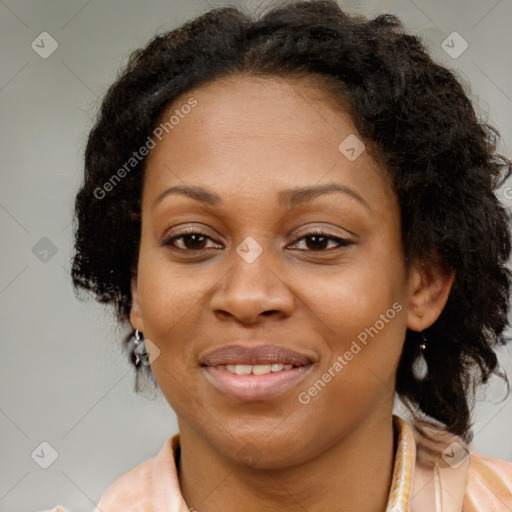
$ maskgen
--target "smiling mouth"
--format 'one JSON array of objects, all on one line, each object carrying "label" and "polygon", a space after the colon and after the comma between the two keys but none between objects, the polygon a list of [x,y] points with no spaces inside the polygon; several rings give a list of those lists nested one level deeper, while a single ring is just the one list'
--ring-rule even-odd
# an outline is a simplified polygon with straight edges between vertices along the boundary
[{"label": "smiling mouth", "polygon": [[206,381],[219,393],[238,401],[258,401],[274,399],[295,388],[314,368],[319,358],[313,351],[299,351],[283,346],[266,343],[262,340],[256,345],[254,339],[253,344],[249,346],[243,342],[223,346],[199,357],[199,364]]},{"label": "smiling mouth", "polygon": [[274,363],[270,364],[234,364],[210,366],[202,366],[203,374],[208,382],[220,393],[238,401],[250,402],[274,399],[295,388],[310,372],[315,365],[313,363],[296,366],[291,364]]},{"label": "smiling mouth", "polygon": [[219,365],[215,366],[216,369],[229,371],[227,372],[238,375],[262,375],[272,373],[280,372],[284,370],[290,370],[295,367],[298,367],[291,364],[273,363],[271,364],[258,364],[254,365],[250,364],[237,364]]}]

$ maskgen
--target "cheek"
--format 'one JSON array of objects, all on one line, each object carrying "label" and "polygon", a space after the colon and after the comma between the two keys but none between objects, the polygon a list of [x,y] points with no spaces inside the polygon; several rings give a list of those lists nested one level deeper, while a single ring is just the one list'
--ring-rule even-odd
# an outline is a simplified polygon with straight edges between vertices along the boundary
[{"label": "cheek", "polygon": [[[396,367],[402,350],[406,327],[406,318],[404,312],[404,306],[400,299],[390,297],[388,292],[379,294],[374,285],[370,294],[366,288],[359,289],[354,287],[344,290],[338,290],[336,294],[321,294],[322,303],[329,303],[329,308],[317,309],[316,318],[321,318],[317,328],[323,335],[330,353],[325,359],[324,371],[336,361],[342,364],[342,368],[338,366],[336,373],[342,374],[352,383],[354,388],[364,387],[371,384],[368,380],[374,376],[376,383],[379,379],[386,384],[393,380]],[[320,286],[317,293],[321,293]]]},{"label": "cheek", "polygon": [[[148,333],[153,332],[155,337],[167,332],[171,337],[173,329],[182,329],[182,322],[186,322],[187,315],[199,307],[204,298],[206,287],[204,280],[197,278],[198,271],[191,271],[188,266],[172,263],[165,247],[159,247],[157,241],[153,239],[151,234],[147,234],[143,233],[138,267],[139,297],[145,326]],[[200,272],[203,277],[204,272]]]},{"label": "cheek", "polygon": [[206,294],[204,284],[198,283],[197,279],[181,277],[175,274],[165,274],[165,270],[154,264],[149,272],[140,276],[140,299],[143,304],[143,317],[145,328],[144,336],[151,338],[160,348],[162,356],[172,357],[175,362],[178,357],[184,362],[187,350],[192,344],[190,339],[197,325],[197,317],[204,304]]},{"label": "cheek", "polygon": [[328,324],[330,335],[324,337],[328,351],[313,379],[307,382],[300,391],[294,411],[298,408],[304,408],[305,427],[313,437],[317,428],[323,429],[323,442],[327,443],[350,431],[373,411],[379,410],[390,414],[394,398],[396,369],[402,351],[406,322],[403,304],[399,301],[391,302],[388,293],[379,294],[375,289],[369,294],[367,288],[348,288],[327,299],[325,294],[321,302],[331,304],[329,311],[322,311],[325,315],[329,314]]},{"label": "cheek", "polygon": [[363,409],[371,402],[393,392],[396,369],[402,351],[406,328],[406,289],[404,285],[404,271],[399,254],[397,258],[370,258],[356,262],[328,277],[314,279],[315,286],[304,291],[307,308],[313,313],[310,317],[316,324],[316,329],[323,337],[328,348],[320,372],[320,377],[331,390],[325,393],[321,382],[316,386],[322,395],[321,401],[326,402],[319,407]]},{"label": "cheek", "polygon": [[[406,297],[403,269],[397,261],[377,257],[373,258],[358,258],[335,271],[318,273],[306,282],[299,293],[305,303],[316,314],[311,316],[325,332],[326,338],[334,341],[333,349],[337,347],[337,343],[343,344],[353,339],[379,321],[378,327],[382,334],[404,324],[404,320],[396,309],[403,310]],[[391,320],[385,323],[385,329],[382,329],[380,316],[391,310],[385,320]],[[392,307],[397,301],[402,307],[393,309]]]},{"label": "cheek", "polygon": [[143,304],[144,336],[152,341],[158,348],[158,356],[152,363],[151,368],[160,389],[167,401],[176,413],[187,421],[190,410],[190,402],[198,399],[195,388],[197,377],[197,369],[193,364],[195,360],[193,352],[194,339],[197,335],[198,314],[204,306],[205,295],[204,282],[190,276],[184,276],[171,267],[168,262],[163,263],[154,258],[139,275],[140,300]]}]

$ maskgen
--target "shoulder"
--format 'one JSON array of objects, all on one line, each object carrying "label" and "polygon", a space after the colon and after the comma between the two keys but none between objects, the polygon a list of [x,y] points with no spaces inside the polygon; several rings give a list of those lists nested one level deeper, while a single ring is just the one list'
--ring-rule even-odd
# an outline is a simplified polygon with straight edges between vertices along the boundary
[{"label": "shoulder", "polygon": [[425,482],[431,481],[433,476],[429,468],[437,467],[439,477],[444,483],[434,492],[449,501],[456,495],[459,511],[462,503],[462,512],[512,512],[512,462],[484,456],[470,451],[464,441],[450,433],[442,425],[434,423],[430,421],[416,421],[411,425],[415,442],[417,461],[417,471],[418,475],[425,473]]},{"label": "shoulder", "polygon": [[[154,508],[153,497],[155,474],[158,476],[159,465],[166,462],[170,468],[174,463],[174,459],[179,448],[179,434],[175,434],[166,440],[157,455],[142,462],[129,471],[118,478],[105,490],[93,512],[156,512]],[[38,512],[71,512],[59,505],[49,510]]]},{"label": "shoulder", "polygon": [[471,453],[464,505],[464,512],[483,511],[509,512],[512,508],[512,463],[502,460],[483,456],[475,453]]},{"label": "shoulder", "polygon": [[[153,512],[150,503],[147,503],[150,489],[153,457],[141,463],[120,477],[112,483],[102,495],[99,502],[93,512],[122,512],[134,510],[142,512]],[[48,510],[39,512],[71,512],[60,506]]]},{"label": "shoulder", "polygon": [[508,462],[503,460],[483,456],[475,453],[471,453],[470,458],[463,512],[481,512],[479,511],[510,512],[512,509],[512,462]]},{"label": "shoulder", "polygon": [[143,512],[150,511],[147,503],[151,482],[153,457],[141,463],[120,477],[112,483],[102,495],[95,512],[120,512],[125,509],[137,507],[136,510]]},{"label": "shoulder", "polygon": [[120,477],[111,484],[103,494],[94,512],[126,512],[130,511],[145,512],[153,512],[152,489],[155,465],[160,460],[169,460],[174,452],[175,448],[179,442],[179,433],[167,439],[156,456],[150,458],[141,463]]}]

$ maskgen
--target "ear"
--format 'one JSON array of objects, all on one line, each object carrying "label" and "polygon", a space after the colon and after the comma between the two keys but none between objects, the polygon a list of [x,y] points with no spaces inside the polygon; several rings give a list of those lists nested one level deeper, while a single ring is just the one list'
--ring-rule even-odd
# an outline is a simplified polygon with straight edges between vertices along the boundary
[{"label": "ear", "polygon": [[421,265],[415,266],[411,269],[409,277],[409,299],[407,317],[407,327],[412,330],[418,332],[431,326],[437,319],[440,315],[448,299],[455,276],[455,272],[448,272],[439,264],[434,264],[430,265]]},{"label": "ear", "polygon": [[130,312],[130,322],[133,328],[143,331],[144,329],[142,318],[141,308],[139,300],[138,291],[138,287],[137,276],[133,274],[131,281],[131,292],[132,300]]}]

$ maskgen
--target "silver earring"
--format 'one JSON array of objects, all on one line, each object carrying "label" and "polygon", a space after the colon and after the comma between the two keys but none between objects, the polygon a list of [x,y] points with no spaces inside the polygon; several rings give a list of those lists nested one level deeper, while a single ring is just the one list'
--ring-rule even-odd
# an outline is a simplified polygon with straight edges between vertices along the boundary
[{"label": "silver earring", "polygon": [[421,382],[426,378],[428,371],[428,365],[424,355],[424,351],[426,348],[426,337],[422,331],[422,341],[419,347],[420,351],[418,355],[413,362],[412,367],[412,372],[416,380]]},{"label": "silver earring", "polygon": [[135,338],[134,344],[134,348],[133,352],[135,356],[135,366],[138,367],[142,364],[147,360],[147,354],[143,336],[142,338],[138,329],[136,329],[134,334]]}]

